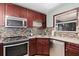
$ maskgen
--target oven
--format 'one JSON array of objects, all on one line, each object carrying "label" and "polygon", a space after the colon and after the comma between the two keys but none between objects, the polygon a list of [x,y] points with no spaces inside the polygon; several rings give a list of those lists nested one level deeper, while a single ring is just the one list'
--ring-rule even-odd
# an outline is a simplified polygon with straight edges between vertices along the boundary
[{"label": "oven", "polygon": [[28,55],[28,44],[29,46],[28,41],[22,41],[20,42],[7,43],[4,44],[4,56],[19,56]]}]

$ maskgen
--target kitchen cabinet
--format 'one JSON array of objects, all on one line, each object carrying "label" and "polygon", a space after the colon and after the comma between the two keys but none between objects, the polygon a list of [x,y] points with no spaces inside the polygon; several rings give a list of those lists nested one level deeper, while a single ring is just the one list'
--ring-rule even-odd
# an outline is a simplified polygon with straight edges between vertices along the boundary
[{"label": "kitchen cabinet", "polygon": [[28,27],[33,27],[33,23],[34,17],[34,12],[32,10],[28,9],[27,10],[27,18],[28,22],[27,20]]},{"label": "kitchen cabinet", "polygon": [[0,26],[4,26],[4,22],[5,10],[5,4],[1,3],[0,4]]},{"label": "kitchen cabinet", "polygon": [[7,5],[6,3],[6,14],[5,15],[18,17],[23,18],[25,18],[25,21],[27,21],[27,9],[13,4],[8,3]]},{"label": "kitchen cabinet", "polygon": [[3,56],[3,43],[0,43],[0,56]]},{"label": "kitchen cabinet", "polygon": [[25,22],[26,20],[27,22],[27,27],[32,28],[33,26],[33,21],[35,21],[36,20],[41,22],[42,24],[41,28],[42,26],[42,28],[46,27],[46,15],[43,14],[29,9],[15,5],[16,4],[7,3],[5,4],[0,4],[0,16],[1,14],[0,19],[0,25],[4,25],[4,18],[6,17],[3,17],[7,15],[8,16],[13,16],[17,17],[26,18]]},{"label": "kitchen cabinet", "polygon": [[30,39],[29,40],[29,56],[32,56],[36,54],[36,47],[37,49],[36,44],[36,38],[32,38]]},{"label": "kitchen cabinet", "polygon": [[42,28],[46,28],[46,15],[41,13],[36,12],[35,15],[35,20],[37,20],[41,21],[42,25],[41,29]]},{"label": "kitchen cabinet", "polygon": [[6,15],[11,16],[21,17],[20,16],[20,10],[19,6],[9,3],[7,3],[6,6]]},{"label": "kitchen cabinet", "polygon": [[[28,23],[28,27],[35,27],[35,26],[33,26],[33,21],[36,21],[36,22],[38,21],[38,22],[41,22],[42,23],[42,26],[41,27],[45,28],[46,27],[46,15],[43,14],[35,11],[32,11],[33,10],[27,9],[27,19],[28,20],[27,23]],[[36,26],[37,27],[37,26]]]},{"label": "kitchen cabinet", "polygon": [[41,13],[35,12],[35,20],[42,20],[42,16]]},{"label": "kitchen cabinet", "polygon": [[49,55],[49,38],[37,38],[37,55]]},{"label": "kitchen cabinet", "polygon": [[33,56],[34,55],[44,55],[48,56],[49,54],[49,38],[33,38],[29,40],[29,55]]},{"label": "kitchen cabinet", "polygon": [[27,9],[13,4],[8,3],[7,5],[6,3],[6,15],[10,16],[14,16],[23,18],[27,18]]},{"label": "kitchen cabinet", "polygon": [[46,28],[46,15],[42,14],[42,28]]},{"label": "kitchen cabinet", "polygon": [[20,17],[22,18],[26,18],[27,20],[27,9],[22,7],[20,7]]},{"label": "kitchen cabinet", "polygon": [[78,44],[70,43],[65,43],[65,55],[68,56],[79,56],[79,45]]}]

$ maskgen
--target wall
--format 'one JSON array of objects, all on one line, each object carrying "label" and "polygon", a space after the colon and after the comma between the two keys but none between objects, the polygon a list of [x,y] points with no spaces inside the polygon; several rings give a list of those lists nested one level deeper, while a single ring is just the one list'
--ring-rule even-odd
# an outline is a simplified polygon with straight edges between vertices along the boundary
[{"label": "wall", "polygon": [[[48,11],[47,18],[47,27],[53,27],[53,15],[61,13],[68,10],[73,9],[77,7],[79,7],[79,4],[77,3],[64,3],[60,5],[55,8],[55,9],[50,11],[49,13]],[[63,56],[64,54],[64,43],[60,42],[51,41],[53,42],[53,47],[51,47],[51,53],[50,51],[51,55],[52,56]],[[64,37],[75,38],[79,39],[79,34],[78,36],[79,33],[77,32],[54,32],[55,37],[56,36],[58,36],[62,37],[63,36]]]},{"label": "wall", "polygon": [[33,35],[49,35],[49,37],[52,33],[51,34],[52,28],[41,29],[37,28],[12,28],[0,27],[0,37],[6,38],[7,37],[20,36],[30,36],[32,32]]},{"label": "wall", "polygon": [[62,3],[62,4],[58,6],[53,10],[52,9],[49,13],[48,11],[47,18],[47,27],[52,27],[53,25],[53,15],[64,12],[65,11],[76,8],[77,7],[79,7],[79,3]]},{"label": "wall", "polygon": [[[55,15],[63,12],[69,10],[79,7],[79,4],[77,3],[66,3],[62,4],[58,6],[53,10],[50,11],[47,16],[47,26],[49,27],[53,27],[53,15]],[[54,32],[55,36],[59,36],[62,37],[63,36],[64,37],[75,38],[79,39],[79,32],[55,32],[55,34]],[[79,27],[77,27],[77,30],[79,30]]]}]

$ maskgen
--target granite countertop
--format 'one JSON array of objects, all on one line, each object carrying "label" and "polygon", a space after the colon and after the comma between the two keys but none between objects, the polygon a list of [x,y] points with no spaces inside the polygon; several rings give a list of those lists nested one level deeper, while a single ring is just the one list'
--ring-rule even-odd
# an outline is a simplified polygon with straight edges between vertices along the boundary
[{"label": "granite countertop", "polygon": [[32,36],[28,38],[50,38],[52,40],[56,40],[64,42],[68,42],[72,43],[79,44],[79,39],[75,38],[62,37],[54,36],[48,36],[44,35],[46,36],[36,35],[38,36]]},{"label": "granite countertop", "polygon": [[[75,38],[62,37],[54,36],[41,35],[34,35],[36,36],[32,36],[27,39],[36,38],[50,38],[50,40],[56,40],[64,42],[69,42],[77,44],[79,44],[79,39]],[[2,43],[2,40],[0,40],[0,43]]]},{"label": "granite countertop", "polygon": [[72,43],[79,44],[79,39],[75,38],[61,37],[53,36],[49,38],[53,38],[51,39],[56,40],[64,42],[68,42]]}]

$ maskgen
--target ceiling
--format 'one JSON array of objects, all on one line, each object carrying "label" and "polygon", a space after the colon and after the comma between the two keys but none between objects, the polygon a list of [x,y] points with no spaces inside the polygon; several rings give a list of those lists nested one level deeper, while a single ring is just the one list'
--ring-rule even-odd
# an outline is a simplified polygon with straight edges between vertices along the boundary
[{"label": "ceiling", "polygon": [[46,13],[53,9],[57,6],[61,5],[59,4],[61,3],[14,3],[17,5],[27,8],[37,11],[43,13],[48,14]]}]

